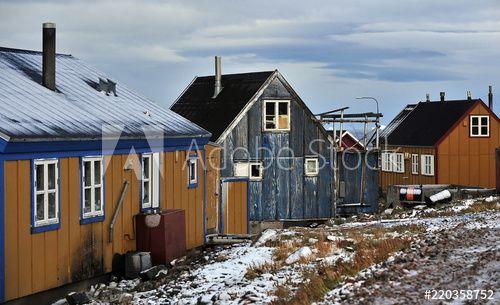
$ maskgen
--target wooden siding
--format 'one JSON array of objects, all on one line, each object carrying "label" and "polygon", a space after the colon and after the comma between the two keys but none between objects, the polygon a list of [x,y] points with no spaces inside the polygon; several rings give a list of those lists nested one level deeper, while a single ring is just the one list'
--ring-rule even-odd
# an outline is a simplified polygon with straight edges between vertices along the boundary
[{"label": "wooden siding", "polygon": [[[496,186],[495,163],[495,149],[500,146],[500,124],[489,112],[484,104],[480,103],[465,117],[452,130],[437,146],[437,171],[438,183],[447,184],[455,184],[495,188]],[[486,138],[473,137],[469,137],[470,115],[490,115],[490,136]]]},{"label": "wooden siding", "polygon": [[[261,97],[244,115],[236,126],[227,136],[221,144],[224,150],[221,156],[221,177],[233,177],[233,160],[257,160],[263,162],[264,169],[262,181],[249,181],[250,219],[255,221],[266,220],[316,218],[332,217],[331,191],[332,169],[326,166],[317,177],[305,177],[303,170],[304,157],[319,154],[328,160],[330,156],[327,147],[328,138],[322,133],[318,124],[296,95],[292,92],[278,79],[274,79],[264,91]],[[290,131],[271,132],[262,130],[263,100],[290,100]],[[314,143],[312,149],[308,144],[314,140],[324,140],[325,144]],[[248,152],[243,150],[239,147],[246,148]]]},{"label": "wooden siding", "polygon": [[[80,225],[81,202],[80,169],[80,158],[59,158],[60,178],[60,229],[31,235],[31,160],[5,161],[5,281],[6,301],[102,274],[111,271],[113,254],[136,250],[133,216],[139,213],[140,195],[140,182],[136,173],[140,173],[139,155],[115,155],[105,157],[105,161],[108,165],[105,174],[105,221],[90,224]],[[198,188],[187,189],[187,167],[183,166],[187,154],[186,150],[161,154],[165,176],[161,181],[161,198],[160,207],[165,208],[178,208],[186,210],[186,224],[187,248],[192,248],[203,244],[203,170],[201,164],[198,168]],[[115,226],[113,243],[109,243],[109,225],[124,182],[129,181],[130,185]],[[130,161],[134,170],[125,171],[124,167]]]},{"label": "wooden siding", "polygon": [[[435,151],[434,147],[408,147],[390,146],[383,150],[387,150],[392,151],[400,153],[409,153],[409,158],[404,158],[404,173],[388,172],[380,170],[380,185],[384,191],[387,187],[387,186],[391,185],[404,184],[402,185],[411,184],[436,184],[436,171],[434,176],[427,176],[421,174],[421,159],[420,155],[425,154],[435,155]],[[412,165],[411,154],[419,154],[419,174],[412,174]],[[435,165],[437,160],[435,156]]]},{"label": "wooden siding", "polygon": [[206,211],[205,215],[206,227],[206,233],[216,233],[218,228],[218,222],[219,218],[218,216],[219,198],[220,176],[219,172],[220,160],[220,147],[210,145],[206,145],[206,169],[207,173],[206,180],[207,178],[206,191]]},{"label": "wooden siding", "polygon": [[229,182],[223,182],[223,190],[224,194],[223,197],[222,210],[223,210],[224,234],[248,234],[248,181],[231,181]]}]

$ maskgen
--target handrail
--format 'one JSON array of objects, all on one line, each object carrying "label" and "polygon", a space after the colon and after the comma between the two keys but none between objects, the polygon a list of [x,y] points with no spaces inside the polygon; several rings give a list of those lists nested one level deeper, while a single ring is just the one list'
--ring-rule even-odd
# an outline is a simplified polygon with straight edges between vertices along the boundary
[{"label": "handrail", "polygon": [[124,181],[124,182],[120,196],[115,210],[113,216],[109,229],[109,243],[112,243],[113,241],[114,226],[120,210],[124,200],[124,197],[129,185],[129,181]]}]

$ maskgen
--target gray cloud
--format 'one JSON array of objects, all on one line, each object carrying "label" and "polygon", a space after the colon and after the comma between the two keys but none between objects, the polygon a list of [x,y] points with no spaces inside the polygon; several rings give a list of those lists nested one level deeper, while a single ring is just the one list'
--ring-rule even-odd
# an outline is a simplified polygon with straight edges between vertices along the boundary
[{"label": "gray cloud", "polygon": [[19,48],[40,49],[40,23],[50,20],[58,24],[58,51],[72,54],[87,61],[163,104],[169,105],[191,80],[194,76],[213,73],[212,55],[223,55],[223,72],[232,73],[278,68],[296,88],[313,110],[317,112],[349,104],[353,111],[366,110],[367,105],[353,102],[356,95],[373,95],[380,99],[388,121],[405,104],[421,99],[428,91],[435,97],[439,91],[446,90],[451,98],[464,98],[466,90],[472,90],[476,97],[485,97],[487,85],[500,86],[498,73],[500,49],[500,6],[496,0],[471,2],[466,0],[350,1],[226,1],[74,1],[0,1],[0,45]]}]

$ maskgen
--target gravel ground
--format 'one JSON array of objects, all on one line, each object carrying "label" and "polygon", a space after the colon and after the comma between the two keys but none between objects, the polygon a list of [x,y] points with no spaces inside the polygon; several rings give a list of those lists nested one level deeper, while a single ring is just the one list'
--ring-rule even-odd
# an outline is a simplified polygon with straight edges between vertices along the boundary
[{"label": "gravel ground", "polygon": [[[384,264],[368,278],[359,278],[347,284],[347,289],[340,289],[336,292],[328,295],[323,304],[339,303],[344,304],[500,304],[500,230],[498,226],[500,219],[500,213],[492,213],[472,218],[466,218],[442,229],[426,233],[424,237],[415,243],[410,250],[399,255]],[[429,300],[425,298],[427,290],[493,290],[493,299],[488,300],[476,299],[471,300],[465,299],[446,299]]]}]

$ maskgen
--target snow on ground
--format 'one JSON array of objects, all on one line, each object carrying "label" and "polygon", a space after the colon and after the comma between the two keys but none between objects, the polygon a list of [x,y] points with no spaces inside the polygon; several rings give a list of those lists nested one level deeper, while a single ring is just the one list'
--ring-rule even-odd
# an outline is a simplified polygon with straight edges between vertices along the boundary
[{"label": "snow on ground", "polygon": [[[89,293],[93,304],[134,304],[139,305],[170,304],[267,304],[276,299],[275,293],[278,287],[287,287],[290,295],[294,294],[299,286],[308,281],[304,277],[305,271],[314,270],[323,265],[334,266],[338,263],[351,261],[355,255],[355,241],[350,234],[355,231],[357,237],[371,240],[379,238],[412,238],[413,259],[421,259],[420,254],[439,257],[440,245],[435,240],[442,240],[452,256],[446,258],[459,260],[462,255],[472,261],[479,256],[487,258],[476,260],[488,268],[498,271],[499,264],[488,261],[492,256],[491,252],[499,252],[499,240],[490,236],[491,242],[497,242],[495,248],[472,240],[467,244],[459,244],[460,234],[477,238],[482,235],[469,232],[497,232],[500,227],[500,214],[498,210],[498,198],[491,197],[483,200],[465,200],[443,210],[423,209],[417,212],[411,211],[402,216],[387,215],[390,219],[348,222],[339,226],[331,224],[314,228],[295,228],[265,231],[254,244],[249,243],[208,250],[200,254],[199,259],[191,261],[187,259],[180,260],[172,270],[152,281],[128,280],[93,287]],[[376,290],[384,291],[383,286],[403,287],[397,281],[410,281],[423,276],[418,265],[408,263],[402,270],[393,267],[410,260],[405,251],[392,254],[386,262],[368,267],[351,278],[347,278],[325,296],[325,300],[317,304],[333,304],[359,294],[361,299],[372,297],[370,293]],[[429,273],[443,265],[455,272],[461,272],[458,264],[448,264],[445,258],[436,265],[424,258],[422,262]],[[478,213],[464,213],[481,201],[496,204],[497,210]],[[465,268],[472,279],[467,285],[475,281],[480,286],[488,281],[489,271],[478,273]],[[373,294],[373,301],[391,304],[393,300],[389,292]],[[393,273],[399,276],[388,282],[380,282],[380,277],[391,277]],[[416,226],[424,227],[423,233],[417,233],[411,230]],[[382,234],[373,230],[373,228],[383,228]],[[497,280],[500,272],[496,272]],[[416,233],[420,239],[415,239]]]}]

